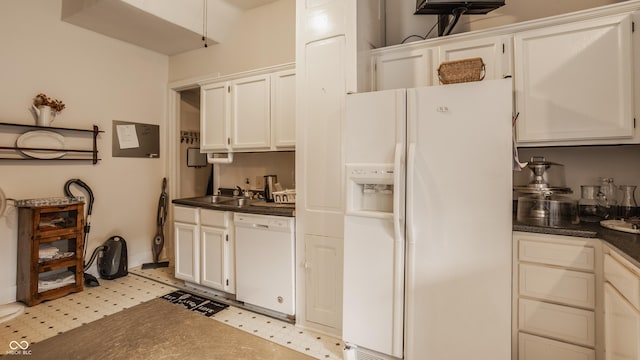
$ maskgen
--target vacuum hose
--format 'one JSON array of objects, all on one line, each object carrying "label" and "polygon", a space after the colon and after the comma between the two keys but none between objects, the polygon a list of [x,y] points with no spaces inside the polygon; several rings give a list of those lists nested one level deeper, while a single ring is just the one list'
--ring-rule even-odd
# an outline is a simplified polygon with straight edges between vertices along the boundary
[{"label": "vacuum hose", "polygon": [[[90,187],[80,179],[70,179],[65,183],[64,188],[65,195],[70,197],[74,197],[70,190],[70,186],[74,184],[78,185],[86,191],[88,196],[87,209],[87,214],[85,222],[84,231],[84,258],[86,258],[87,247],[88,239],[88,235],[90,231],[90,226],[92,209],[94,201],[94,196],[92,191]],[[85,272],[91,265],[95,259],[98,249],[101,249],[103,247],[98,247],[93,253],[89,262],[85,262],[84,268]]]}]

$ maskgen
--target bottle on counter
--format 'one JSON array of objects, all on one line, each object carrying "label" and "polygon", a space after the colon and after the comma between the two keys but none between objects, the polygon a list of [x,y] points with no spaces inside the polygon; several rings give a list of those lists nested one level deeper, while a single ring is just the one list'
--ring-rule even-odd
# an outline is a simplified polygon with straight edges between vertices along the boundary
[{"label": "bottle on counter", "polygon": [[602,204],[603,207],[602,212],[605,219],[616,219],[618,216],[617,188],[614,182],[614,178],[601,178],[600,180],[601,184],[600,189]]}]

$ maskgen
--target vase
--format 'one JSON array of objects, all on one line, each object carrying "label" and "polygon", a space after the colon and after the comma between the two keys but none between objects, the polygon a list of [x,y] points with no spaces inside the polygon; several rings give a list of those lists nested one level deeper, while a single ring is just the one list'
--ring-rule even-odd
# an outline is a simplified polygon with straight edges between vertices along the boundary
[{"label": "vase", "polygon": [[56,114],[55,110],[50,107],[50,106],[45,105],[41,105],[37,108],[36,115],[37,113],[37,118],[36,122],[37,126],[48,127],[54,119]]}]

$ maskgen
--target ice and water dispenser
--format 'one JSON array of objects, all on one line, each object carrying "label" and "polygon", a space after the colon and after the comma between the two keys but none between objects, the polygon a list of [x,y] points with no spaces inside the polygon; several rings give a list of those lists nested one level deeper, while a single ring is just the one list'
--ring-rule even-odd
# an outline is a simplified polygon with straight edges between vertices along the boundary
[{"label": "ice and water dispenser", "polygon": [[365,164],[346,164],[347,178],[347,187],[346,192],[347,202],[346,215],[354,215],[370,217],[389,217],[393,215],[394,170],[392,164],[383,164],[379,165]]}]

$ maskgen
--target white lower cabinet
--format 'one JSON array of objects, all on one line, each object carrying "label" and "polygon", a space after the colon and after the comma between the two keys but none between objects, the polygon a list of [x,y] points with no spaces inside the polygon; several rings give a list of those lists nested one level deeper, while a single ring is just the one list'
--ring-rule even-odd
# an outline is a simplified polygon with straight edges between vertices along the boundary
[{"label": "white lower cabinet", "polygon": [[549,339],[543,337],[532,335],[522,332],[519,336],[518,349],[519,347],[520,360],[595,360],[595,351],[587,348]]},{"label": "white lower cabinet", "polygon": [[605,255],[604,275],[606,282],[604,286],[605,340],[605,360],[640,360],[640,307],[638,303],[640,280],[640,269],[613,251]]},{"label": "white lower cabinet", "polygon": [[556,359],[561,360],[595,360],[601,357],[603,345],[601,338],[601,298],[598,285],[601,281],[602,268],[600,240],[554,235],[514,232],[514,268],[514,300],[513,359],[528,360],[543,360]]},{"label": "white lower cabinet", "polygon": [[235,290],[235,260],[232,226],[232,212],[209,210],[193,207],[174,206],[174,219],[175,263],[175,277],[195,285],[199,285],[233,294]]}]

